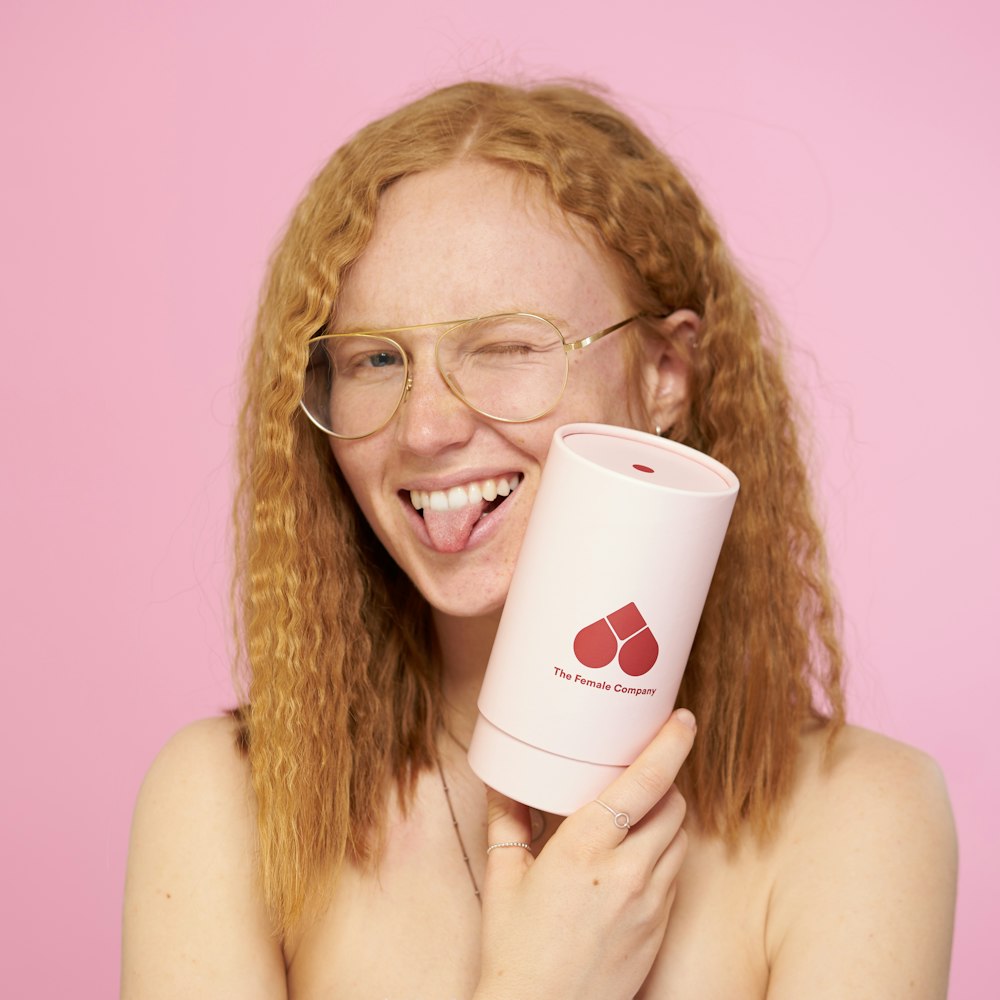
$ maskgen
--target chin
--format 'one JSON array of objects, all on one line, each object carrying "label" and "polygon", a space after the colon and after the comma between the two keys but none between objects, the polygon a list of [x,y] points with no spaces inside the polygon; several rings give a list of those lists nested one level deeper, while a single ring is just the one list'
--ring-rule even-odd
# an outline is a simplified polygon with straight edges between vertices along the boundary
[{"label": "chin", "polygon": [[418,589],[436,613],[450,617],[471,619],[484,618],[499,618],[507,596],[507,586],[486,592],[472,588],[459,592],[418,585]]}]

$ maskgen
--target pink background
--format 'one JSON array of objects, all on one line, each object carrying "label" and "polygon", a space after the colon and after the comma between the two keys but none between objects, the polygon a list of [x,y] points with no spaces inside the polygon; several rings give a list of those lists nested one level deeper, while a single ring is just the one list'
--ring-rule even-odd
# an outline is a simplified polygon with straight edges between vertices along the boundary
[{"label": "pink background", "polygon": [[6,0],[0,13],[2,300],[3,595],[5,724],[0,732],[5,994],[12,997],[109,997],[117,989],[120,904],[130,812],[143,772],[169,734],[187,721],[230,705],[225,584],[236,372],[267,254],[292,204],[325,156],[358,125],[428,87],[466,76],[585,75],[608,84],[692,171],[746,266],[769,293],[801,349],[797,365],[816,426],[815,453],[822,506],[847,619],[852,719],[929,750],[946,770],[961,835],[962,868],[952,996],[994,996],[998,882],[998,602],[997,297],[997,15],[975,1],[877,0],[587,4],[517,0],[482,6],[452,0],[412,3],[261,2],[83,3]]}]

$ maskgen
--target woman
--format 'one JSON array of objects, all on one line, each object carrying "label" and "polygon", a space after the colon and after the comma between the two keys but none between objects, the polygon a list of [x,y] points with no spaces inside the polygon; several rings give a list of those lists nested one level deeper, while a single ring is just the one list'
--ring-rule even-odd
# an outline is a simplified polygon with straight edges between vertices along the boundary
[{"label": "woman", "polygon": [[[240,633],[249,686],[237,720],[207,720],[177,734],[152,767],[137,804],[126,897],[123,986],[124,997],[660,997],[943,996],[946,991],[956,860],[948,800],[936,767],[918,752],[845,725],[836,613],[797,440],[794,409],[761,308],[730,258],[710,217],[680,172],[627,118],[594,95],[564,85],[523,89],[471,83],[441,90],[369,126],[334,155],[299,206],[273,261],[248,365],[237,511]],[[667,435],[715,456],[739,475],[741,491],[674,714],[636,763],[596,801],[566,819],[538,814],[483,789],[464,759],[481,680],[553,429],[577,419],[625,425]],[[532,313],[573,343],[603,334],[568,354],[565,390],[525,408],[523,384],[447,385],[443,360],[465,351],[472,326],[458,319]],[[332,403],[327,358],[339,367]]]}]

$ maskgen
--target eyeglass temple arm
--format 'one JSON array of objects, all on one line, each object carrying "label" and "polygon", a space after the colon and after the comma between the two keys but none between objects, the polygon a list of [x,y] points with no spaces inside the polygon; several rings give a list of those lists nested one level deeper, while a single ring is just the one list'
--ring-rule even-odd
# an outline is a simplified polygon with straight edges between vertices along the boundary
[{"label": "eyeglass temple arm", "polygon": [[666,318],[666,314],[658,314],[642,312],[613,325],[583,339],[565,344],[565,350],[570,351],[583,349],[604,337],[620,329],[641,318],[655,318],[659,319]]}]

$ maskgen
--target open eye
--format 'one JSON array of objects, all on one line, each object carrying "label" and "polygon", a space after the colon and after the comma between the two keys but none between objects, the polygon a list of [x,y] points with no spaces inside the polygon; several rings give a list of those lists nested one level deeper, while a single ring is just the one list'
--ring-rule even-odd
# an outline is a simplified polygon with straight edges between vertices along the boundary
[{"label": "open eye", "polygon": [[392,343],[374,338],[360,337],[346,337],[342,340],[331,343],[329,350],[332,369],[339,378],[364,379],[401,370],[405,367],[405,360],[396,346]]},{"label": "open eye", "polygon": [[352,362],[352,364],[362,366],[369,366],[375,368],[381,368],[390,366],[396,364],[401,364],[402,360],[397,353],[383,350],[361,356]]}]

